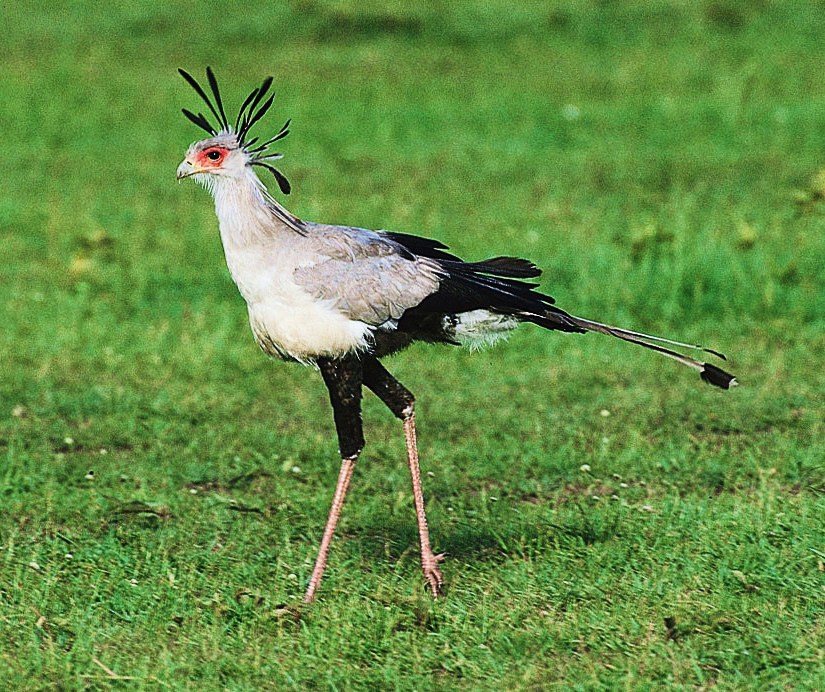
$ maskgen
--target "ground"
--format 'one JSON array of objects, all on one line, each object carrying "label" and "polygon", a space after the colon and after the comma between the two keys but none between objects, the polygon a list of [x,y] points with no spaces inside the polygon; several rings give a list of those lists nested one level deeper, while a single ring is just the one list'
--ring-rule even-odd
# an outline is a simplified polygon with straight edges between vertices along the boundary
[{"label": "ground", "polygon": [[[97,14],[81,3],[19,4],[6,11],[0,95],[4,169],[0,217],[0,463],[0,677],[8,689],[287,689],[657,689],[821,689],[825,687],[823,473],[825,309],[825,96],[821,59],[825,16],[815,4],[704,2],[403,3],[301,0],[238,10],[217,2],[119,2]],[[317,605],[294,618],[315,554],[338,469],[334,429],[320,376],[301,367],[269,361],[255,348],[241,301],[225,270],[211,200],[195,185],[174,183],[176,165],[199,132],[178,111],[202,108],[175,68],[201,75],[212,64],[233,107],[267,74],[274,75],[278,99],[261,135],[294,118],[281,167],[294,185],[286,206],[305,218],[433,236],[470,260],[507,253],[527,256],[545,269],[542,288],[575,314],[717,347],[743,384],[731,392],[716,391],[679,366],[605,337],[551,334],[527,326],[504,346],[474,354],[447,347],[415,347],[387,364],[418,397],[422,465],[434,549],[446,552],[447,597],[431,601],[417,566],[416,532],[401,427],[373,397],[365,400],[367,448],[359,464]]]}]

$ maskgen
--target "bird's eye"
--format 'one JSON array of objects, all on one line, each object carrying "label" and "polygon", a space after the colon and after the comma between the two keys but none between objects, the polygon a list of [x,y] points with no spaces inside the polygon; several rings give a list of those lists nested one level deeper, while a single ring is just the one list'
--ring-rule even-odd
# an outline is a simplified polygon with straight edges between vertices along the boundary
[{"label": "bird's eye", "polygon": [[221,159],[222,155],[220,151],[216,150],[211,150],[206,153],[207,158],[212,161],[217,161]]}]

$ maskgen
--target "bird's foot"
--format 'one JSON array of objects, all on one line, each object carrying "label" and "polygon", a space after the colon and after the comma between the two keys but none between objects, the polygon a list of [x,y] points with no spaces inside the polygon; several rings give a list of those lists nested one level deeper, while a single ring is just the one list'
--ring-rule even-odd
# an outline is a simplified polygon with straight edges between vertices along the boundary
[{"label": "bird's foot", "polygon": [[421,561],[424,575],[429,585],[432,596],[436,598],[443,592],[444,580],[443,576],[437,564],[445,559],[445,553],[434,555],[431,550],[422,554]]}]

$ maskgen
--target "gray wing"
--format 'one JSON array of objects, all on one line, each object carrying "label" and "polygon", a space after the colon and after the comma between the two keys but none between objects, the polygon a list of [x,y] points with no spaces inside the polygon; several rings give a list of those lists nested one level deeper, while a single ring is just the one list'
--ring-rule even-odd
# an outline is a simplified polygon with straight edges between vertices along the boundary
[{"label": "gray wing", "polygon": [[308,241],[313,243],[318,261],[295,269],[294,281],[317,299],[327,301],[351,319],[377,326],[400,318],[406,310],[416,306],[439,288],[444,271],[434,260],[413,255],[398,244],[377,232],[347,227],[312,224]]}]

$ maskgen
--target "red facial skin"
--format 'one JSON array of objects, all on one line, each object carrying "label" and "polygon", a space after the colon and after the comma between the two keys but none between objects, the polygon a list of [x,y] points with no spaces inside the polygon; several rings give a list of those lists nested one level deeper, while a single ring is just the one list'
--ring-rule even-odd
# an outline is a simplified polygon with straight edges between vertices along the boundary
[{"label": "red facial skin", "polygon": [[195,164],[202,169],[215,169],[221,167],[229,150],[222,147],[211,147],[198,153],[196,157]]}]

